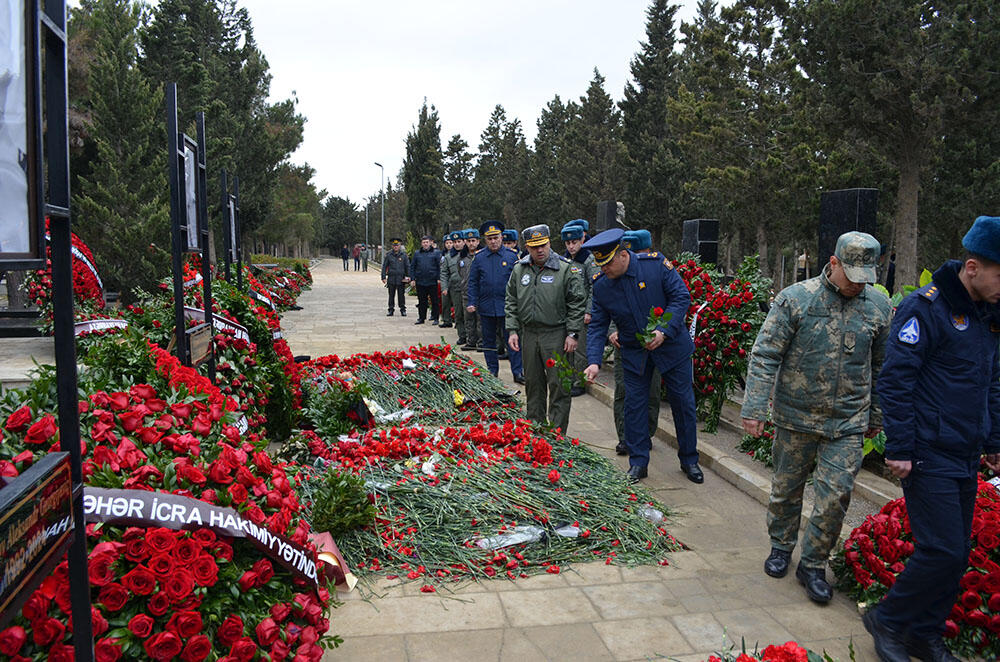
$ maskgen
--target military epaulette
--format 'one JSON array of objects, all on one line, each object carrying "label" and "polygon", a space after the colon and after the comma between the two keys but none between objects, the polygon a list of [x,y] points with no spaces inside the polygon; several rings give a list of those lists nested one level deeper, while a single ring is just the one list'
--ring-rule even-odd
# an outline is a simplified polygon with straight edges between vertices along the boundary
[{"label": "military epaulette", "polygon": [[935,283],[931,283],[916,291],[920,298],[930,302],[936,300],[940,293],[940,292]]},{"label": "military epaulette", "polygon": [[604,275],[603,272],[597,272],[592,276],[592,280],[595,281]]},{"label": "military epaulette", "polygon": [[563,262],[567,263],[571,263],[574,262],[570,259],[562,255],[558,255],[558,258]]},{"label": "military epaulette", "polygon": [[658,259],[660,256],[658,252],[650,252],[648,253],[638,253],[637,256],[640,259]]}]

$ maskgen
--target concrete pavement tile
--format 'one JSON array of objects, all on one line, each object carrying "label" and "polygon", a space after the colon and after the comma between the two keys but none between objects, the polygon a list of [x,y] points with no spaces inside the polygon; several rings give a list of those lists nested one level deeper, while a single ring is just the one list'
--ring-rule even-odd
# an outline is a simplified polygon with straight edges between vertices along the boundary
[{"label": "concrete pavement tile", "polygon": [[853,645],[854,659],[858,662],[877,662],[878,658],[870,636],[865,632],[862,636],[855,635],[851,637],[846,636],[830,639],[798,641],[800,645],[820,655],[827,653],[835,660],[839,662],[847,662],[851,659],[851,649]]},{"label": "concrete pavement tile", "polygon": [[749,608],[736,610],[716,611],[714,615],[718,622],[726,629],[727,637],[730,641],[737,642],[745,639],[748,649],[759,643],[761,648],[772,643],[782,643],[795,639],[788,630],[761,608]]},{"label": "concrete pavement tile", "polygon": [[681,613],[685,610],[663,582],[652,582],[650,583],[635,583],[584,587],[583,590],[600,612],[602,619],[608,620],[649,616],[664,616]]},{"label": "concrete pavement tile", "polygon": [[694,650],[719,650],[722,646],[724,635],[724,628],[715,618],[713,614],[708,612],[674,615],[670,619],[678,630]]},{"label": "concrete pavement tile", "polygon": [[[689,613],[695,613],[713,611],[730,606],[727,602],[721,602],[711,595],[705,594],[699,595],[685,596],[678,599],[679,604]],[[737,605],[733,605],[733,607],[742,607],[747,606],[744,602]]]},{"label": "concrete pavement tile", "polygon": [[577,563],[570,566],[561,573],[567,583],[575,586],[605,584],[616,584],[622,582],[622,573],[630,569],[621,569],[617,566],[601,563]]},{"label": "concrete pavement tile", "polygon": [[343,660],[352,660],[352,662],[407,662],[407,656],[404,639],[402,635],[380,636],[355,636],[349,635],[343,637],[345,642],[335,649],[327,650],[322,657],[323,662],[333,662]]},{"label": "concrete pavement tile", "polygon": [[[498,662],[549,662],[549,656],[536,645],[526,634],[527,630],[520,628],[504,628],[503,637],[499,649],[494,653]],[[494,658],[491,654],[490,659]]]},{"label": "concrete pavement tile", "polygon": [[463,662],[470,660],[492,659],[496,657],[496,651],[500,650],[503,639],[503,629],[489,629],[487,630],[466,630],[459,632],[441,632],[407,635],[405,639],[409,662]]},{"label": "concrete pavement tile", "polygon": [[336,631],[347,636],[375,635],[390,631],[400,634],[489,628],[505,622],[503,610],[496,594],[476,594],[473,598],[447,599],[430,593],[419,597],[396,597],[376,600],[374,605],[355,601],[335,611]]},{"label": "concrete pavement tile", "polygon": [[462,595],[478,593],[494,593],[504,591],[514,591],[519,590],[517,582],[504,579],[483,579],[481,580],[464,580],[457,582],[452,582],[442,585],[438,585],[437,590],[443,595],[451,594]]},{"label": "concrete pavement tile", "polygon": [[669,565],[656,568],[662,578],[668,580],[701,576],[705,572],[714,569],[701,552],[693,550],[685,550],[672,553],[668,556]]},{"label": "concrete pavement tile", "polygon": [[769,547],[746,546],[736,547],[728,545],[721,549],[699,550],[702,557],[716,572],[730,574],[741,574],[753,576],[759,575],[762,580],[768,578],[763,572],[763,564],[769,552]]},{"label": "concrete pavement tile", "polygon": [[571,660],[583,660],[597,662],[610,661],[615,659],[594,627],[589,624],[569,624],[542,627],[526,628],[521,630],[527,639],[550,660],[556,661]]},{"label": "concrete pavement tile", "polygon": [[693,578],[689,579],[676,579],[665,583],[668,588],[673,595],[678,598],[704,595],[707,593],[706,586],[698,579]]},{"label": "concrete pavement tile", "polygon": [[768,613],[797,637],[808,640],[819,640],[827,638],[831,632],[853,635],[855,637],[868,637],[859,615],[834,603],[824,606],[810,604],[782,605],[765,608]]},{"label": "concrete pavement tile", "polygon": [[659,617],[630,619],[622,621],[596,623],[594,627],[616,660],[646,659],[688,653],[694,650],[672,623],[665,618]]},{"label": "concrete pavement tile", "polygon": [[563,588],[569,584],[560,571],[560,574],[543,573],[516,580],[513,584],[520,589],[529,590],[555,588]]},{"label": "concrete pavement tile", "polygon": [[533,626],[591,622],[599,619],[598,614],[585,594],[578,588],[562,588],[528,591],[506,592],[497,594],[505,612],[509,623],[515,627],[529,627]]}]

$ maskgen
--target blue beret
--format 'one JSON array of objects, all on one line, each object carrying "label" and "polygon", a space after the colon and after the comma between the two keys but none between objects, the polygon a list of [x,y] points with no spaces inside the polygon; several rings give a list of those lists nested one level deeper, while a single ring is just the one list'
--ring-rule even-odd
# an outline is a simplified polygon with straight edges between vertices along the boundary
[{"label": "blue beret", "polygon": [[506,229],[502,231],[503,241],[518,241],[518,234],[517,230],[513,229]]},{"label": "blue beret", "polygon": [[566,226],[570,226],[574,225],[579,226],[583,228],[584,232],[589,232],[589,222],[584,219],[575,219],[566,223]]},{"label": "blue beret", "polygon": [[637,244],[633,244],[633,250],[641,250],[650,249],[652,244],[651,233],[645,229],[634,230]]},{"label": "blue beret", "polygon": [[572,222],[565,225],[560,232],[562,240],[575,240],[582,239],[584,235],[585,229],[578,224]]},{"label": "blue beret", "polygon": [[452,240],[460,240],[464,239],[464,233],[461,231],[455,231],[450,234],[449,237]]},{"label": "blue beret", "polygon": [[473,238],[480,238],[479,230],[470,228],[463,231],[464,236],[466,239]]},{"label": "blue beret", "polygon": [[636,232],[632,230],[628,230],[623,233],[621,240],[622,247],[631,250],[638,248],[637,241]]},{"label": "blue beret", "polygon": [[962,241],[963,247],[970,252],[996,263],[1000,264],[1000,217],[980,216],[975,221],[973,225],[965,235]]}]

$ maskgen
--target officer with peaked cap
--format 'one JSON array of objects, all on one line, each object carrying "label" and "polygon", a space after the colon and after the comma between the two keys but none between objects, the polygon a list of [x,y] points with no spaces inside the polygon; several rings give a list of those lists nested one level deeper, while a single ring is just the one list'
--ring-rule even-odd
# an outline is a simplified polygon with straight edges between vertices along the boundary
[{"label": "officer with peaked cap", "polygon": [[524,367],[527,415],[529,419],[543,424],[547,422],[566,433],[571,407],[571,395],[562,386],[557,367],[548,367],[547,361],[561,354],[572,364],[573,354],[579,350],[577,343],[584,328],[583,316],[587,305],[581,266],[551,251],[548,225],[537,225],[525,229],[523,235],[530,254],[518,261],[506,286],[505,309],[511,347],[521,349]]},{"label": "officer with peaked cap", "polygon": [[[590,322],[592,283],[600,272],[589,249],[581,247],[585,241],[586,221],[582,219],[577,219],[564,225],[560,233],[566,251],[563,257],[576,263],[582,271],[586,295],[584,326]],[[586,333],[581,336],[573,358],[574,368],[581,373],[585,370],[588,364],[586,349]],[[580,383],[573,386],[570,394],[574,397],[581,395],[585,392],[584,384]]]},{"label": "officer with peaked cap", "polygon": [[801,558],[795,574],[811,600],[822,604],[832,600],[832,590],[825,577],[827,560],[839,536],[863,456],[863,437],[871,438],[881,430],[882,416],[878,399],[871,396],[873,376],[881,369],[891,316],[889,299],[868,285],[875,282],[879,248],[877,240],[867,233],[849,232],[838,237],[835,252],[819,276],[788,286],[777,295],[753,346],[749,363],[742,414],[744,431],[760,437],[770,407],[775,428],[773,447],[774,474],[766,519],[772,549],[763,566],[767,575],[782,578],[788,571],[791,554],[799,538],[803,488],[811,472],[814,485],[814,506],[802,538]]},{"label": "officer with peaked cap", "polygon": [[[665,381],[675,425],[681,469],[691,482],[702,483],[704,478],[698,463],[696,418],[691,357],[694,347],[683,321],[692,300],[685,284],[666,258],[655,252],[641,256],[621,247],[622,229],[614,228],[600,233],[583,244],[592,252],[603,274],[593,281],[592,318],[588,330],[588,358],[587,377],[591,382],[598,375],[610,322],[617,324],[625,381],[625,439],[629,454],[629,478],[634,482],[646,477],[651,442],[646,416],[652,369],[658,369]],[[641,346],[637,335],[645,329],[650,313],[656,307],[673,314],[668,324],[655,330],[653,340]]]},{"label": "officer with peaked cap", "polygon": [[[499,373],[499,362],[496,349],[498,334],[507,346],[507,333],[504,316],[504,299],[507,282],[517,260],[517,255],[502,246],[503,224],[498,221],[486,221],[479,229],[487,244],[475,257],[469,275],[467,312],[477,313],[480,319],[484,356],[489,371],[496,377]],[[520,381],[523,377],[520,353],[509,352],[511,373],[516,381]]]},{"label": "officer with peaked cap", "polygon": [[[470,351],[481,350],[480,326],[478,314],[474,312],[469,312],[468,285],[469,276],[474,259],[479,247],[479,241],[480,235],[478,229],[468,228],[463,231],[464,247],[459,253],[457,263],[458,263],[459,285],[465,322],[464,335],[465,343],[462,347],[463,350]],[[460,331],[460,335],[464,334]]]},{"label": "officer with peaked cap", "polygon": [[878,376],[876,388],[884,416],[886,465],[901,480],[915,551],[881,602],[862,618],[881,660],[910,660],[958,661],[945,647],[942,635],[969,565],[970,543],[981,459],[993,472],[1000,472],[1000,366],[997,359],[1000,328],[1000,217],[979,216],[961,242],[967,253],[963,259],[947,261],[933,273],[932,282],[909,295],[899,305],[890,329],[883,369]]}]

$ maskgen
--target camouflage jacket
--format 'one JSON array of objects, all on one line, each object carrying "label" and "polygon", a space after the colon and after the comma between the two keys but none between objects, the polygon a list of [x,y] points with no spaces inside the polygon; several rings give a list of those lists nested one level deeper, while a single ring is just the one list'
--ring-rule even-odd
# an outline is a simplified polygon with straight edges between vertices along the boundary
[{"label": "camouflage jacket", "polygon": [[882,367],[891,318],[891,304],[885,296],[867,285],[857,297],[845,298],[830,280],[828,265],[820,276],[790,286],[779,293],[754,344],[749,364],[742,418],[765,421],[773,386],[773,421],[778,426],[798,431],[819,433],[832,438],[863,432],[868,428],[881,426],[882,414],[871,383]]}]

